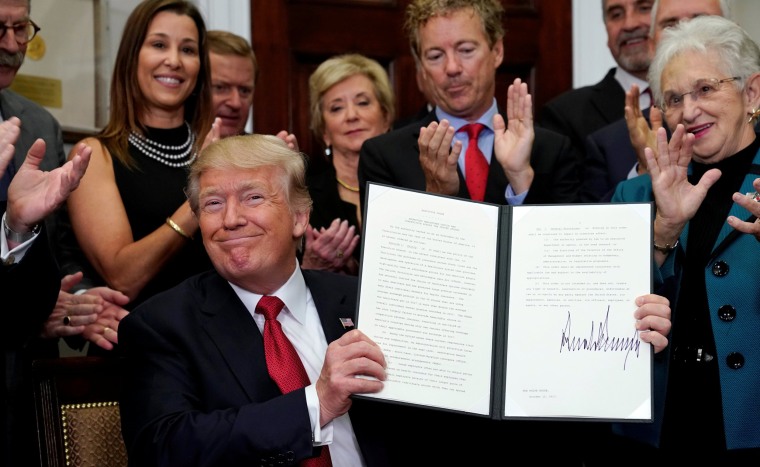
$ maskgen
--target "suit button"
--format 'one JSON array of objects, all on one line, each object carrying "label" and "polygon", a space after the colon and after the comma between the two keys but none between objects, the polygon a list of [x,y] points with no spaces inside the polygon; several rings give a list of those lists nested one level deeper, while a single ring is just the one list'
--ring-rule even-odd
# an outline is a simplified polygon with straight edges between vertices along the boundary
[{"label": "suit button", "polygon": [[736,316],[736,310],[734,306],[728,305],[724,305],[718,308],[718,316],[720,320],[727,322],[734,320]]},{"label": "suit button", "polygon": [[712,267],[712,273],[718,277],[722,277],[728,274],[729,268],[728,264],[725,261],[721,260],[714,263]]},{"label": "suit button", "polygon": [[738,352],[730,352],[726,358],[726,362],[729,368],[734,369],[739,369],[743,367],[745,362],[744,356]]}]

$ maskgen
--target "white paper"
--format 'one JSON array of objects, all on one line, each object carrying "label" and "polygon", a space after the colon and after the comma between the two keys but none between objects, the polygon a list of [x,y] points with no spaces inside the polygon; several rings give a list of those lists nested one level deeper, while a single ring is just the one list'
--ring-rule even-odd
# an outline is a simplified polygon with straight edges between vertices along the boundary
[{"label": "white paper", "polygon": [[369,208],[365,226],[358,327],[382,347],[387,363],[388,378],[382,391],[373,397],[488,415],[490,410],[493,333],[494,284],[493,277],[496,259],[498,207],[385,187],[372,184],[368,191]]},{"label": "white paper", "polygon": [[[381,346],[388,364],[384,390],[368,397],[503,418],[585,418],[651,420],[651,347],[640,340],[633,315],[636,297],[651,291],[651,204],[548,205],[504,207],[373,184],[368,186],[357,327]],[[510,214],[510,245],[500,245],[508,251],[508,264],[498,265],[499,242],[508,237],[499,231],[500,213]],[[494,414],[491,405],[493,389],[503,396],[504,410]],[[506,373],[504,381],[492,381],[493,362]],[[494,355],[497,339],[506,341],[506,354]],[[497,288],[508,303],[496,304]],[[504,321],[506,328],[494,329],[495,323]]]},{"label": "white paper", "polygon": [[579,417],[633,419],[651,419],[651,347],[639,339],[633,316],[636,296],[649,293],[651,285],[651,206],[647,204],[604,205],[521,206],[513,208],[508,329],[505,416]]}]

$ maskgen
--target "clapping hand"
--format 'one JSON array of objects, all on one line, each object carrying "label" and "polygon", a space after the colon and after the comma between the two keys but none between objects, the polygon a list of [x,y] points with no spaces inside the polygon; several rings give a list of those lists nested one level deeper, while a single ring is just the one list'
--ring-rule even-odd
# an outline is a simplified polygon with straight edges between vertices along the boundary
[{"label": "clapping hand", "polygon": [[445,118],[440,122],[432,122],[426,127],[421,128],[418,140],[420,164],[424,174],[426,182],[425,190],[429,192],[447,195],[456,195],[459,190],[459,177],[457,169],[458,159],[462,149],[462,142],[456,141],[452,147],[455,130]]},{"label": "clapping hand", "polygon": [[494,134],[494,156],[501,165],[515,194],[523,193],[529,189],[534,177],[534,172],[530,164],[530,157],[535,135],[534,130],[532,108],[532,98],[527,89],[527,85],[518,78],[508,87],[507,102],[507,111],[508,127],[501,115],[497,114],[493,117]]},{"label": "clapping hand", "polygon": [[760,178],[756,178],[753,182],[755,193],[743,194],[745,193],[734,193],[732,197],[733,201],[746,209],[756,218],[754,222],[746,222],[734,216],[730,216],[726,219],[729,225],[738,231],[745,233],[754,235],[757,240],[760,241],[760,194]]},{"label": "clapping hand", "polygon": [[[82,144],[77,146],[74,157],[61,167],[47,173],[38,168],[45,154],[46,142],[42,139],[37,139],[30,148],[24,161],[11,182],[8,191],[8,203],[6,213],[6,220],[10,228],[17,232],[29,232],[37,224],[59,207],[78,186],[88,166],[92,150],[89,146]],[[8,148],[7,141],[5,147],[0,147],[0,154],[4,153]]]},{"label": "clapping hand", "polygon": [[288,133],[285,129],[276,134],[277,137],[284,141],[291,150],[298,152],[299,148],[296,136],[292,133]]},{"label": "clapping hand", "polygon": [[692,185],[687,178],[687,172],[693,153],[694,135],[685,131],[683,125],[679,124],[668,143],[665,128],[659,128],[657,132],[658,157],[650,147],[645,149],[648,170],[652,179],[652,185],[657,209],[654,227],[655,233],[655,242],[659,244],[674,244],[686,224],[695,214],[705,197],[709,189],[720,177],[721,173],[719,169],[710,169],[704,174],[696,185]]},{"label": "clapping hand", "polygon": [[305,234],[305,245],[302,263],[303,269],[320,269],[353,274],[358,273],[358,263],[352,255],[359,242],[359,236],[356,232],[355,226],[350,226],[346,220],[334,219],[328,228],[315,229],[309,225]]},{"label": "clapping hand", "polygon": [[656,135],[659,129],[662,128],[663,116],[661,111],[653,105],[650,109],[650,118],[651,126],[644,116],[640,108],[639,101],[640,92],[638,86],[634,84],[629,91],[626,92],[624,113],[630,139],[638,160],[638,174],[646,173],[647,167],[645,152],[645,148],[649,147],[654,153],[655,159],[657,156],[657,142]]},{"label": "clapping hand", "polygon": [[0,123],[0,179],[4,174],[10,162],[13,158],[15,151],[14,145],[20,132],[20,121],[16,116]]}]

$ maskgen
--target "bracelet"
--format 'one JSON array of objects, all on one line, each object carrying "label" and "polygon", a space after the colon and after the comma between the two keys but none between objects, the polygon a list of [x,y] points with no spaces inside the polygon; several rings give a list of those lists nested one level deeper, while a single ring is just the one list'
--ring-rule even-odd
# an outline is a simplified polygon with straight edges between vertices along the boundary
[{"label": "bracelet", "polygon": [[166,220],[166,224],[170,226],[173,230],[183,237],[187,238],[185,239],[193,240],[192,236],[187,234],[184,230],[169,217],[167,217]]},{"label": "bracelet", "polygon": [[655,250],[667,255],[671,252],[676,249],[679,244],[678,238],[674,243],[675,244],[671,245],[667,243],[663,246],[659,245],[655,242],[653,242],[653,246]]}]

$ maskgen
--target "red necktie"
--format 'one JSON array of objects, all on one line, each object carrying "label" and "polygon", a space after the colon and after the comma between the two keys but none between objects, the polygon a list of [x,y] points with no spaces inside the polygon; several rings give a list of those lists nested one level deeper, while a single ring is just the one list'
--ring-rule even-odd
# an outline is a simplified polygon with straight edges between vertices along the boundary
[{"label": "red necktie", "polygon": [[[265,322],[263,336],[266,362],[270,377],[275,381],[283,394],[309,385],[310,381],[303,365],[294,347],[282,330],[281,323],[277,320],[277,316],[285,305],[277,296],[263,296],[256,306],[255,312],[262,314],[265,318]],[[319,457],[307,459],[301,462],[299,466],[316,467],[328,467],[332,465],[328,447],[323,446]]]},{"label": "red necktie", "polygon": [[489,165],[484,155],[478,147],[478,137],[485,125],[478,123],[471,123],[461,127],[458,131],[466,131],[469,139],[468,146],[465,155],[465,176],[466,184],[472,200],[483,201],[485,193],[487,179],[488,175]]}]

